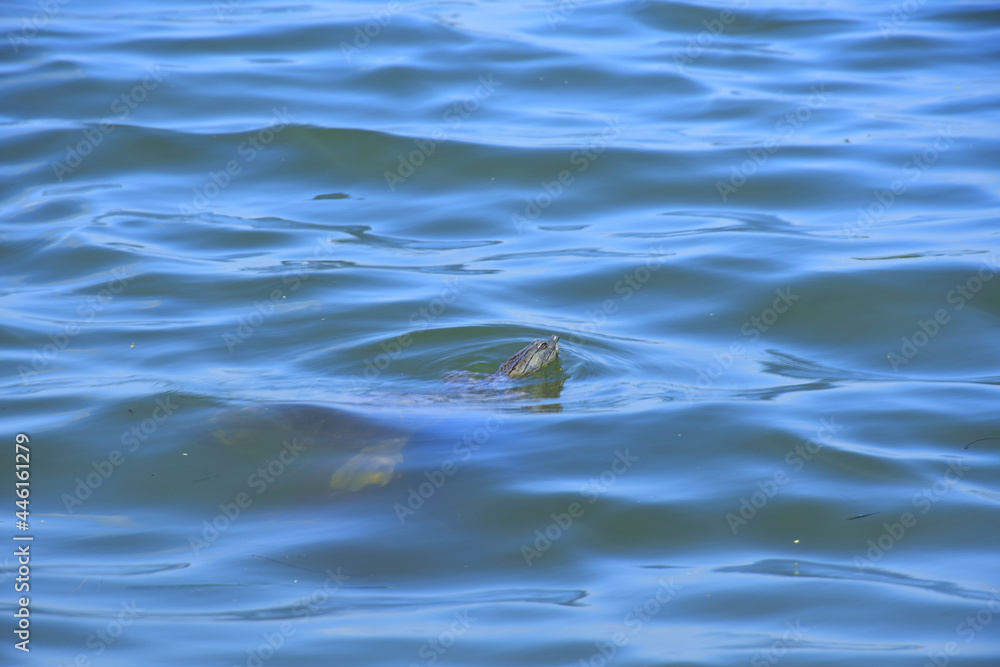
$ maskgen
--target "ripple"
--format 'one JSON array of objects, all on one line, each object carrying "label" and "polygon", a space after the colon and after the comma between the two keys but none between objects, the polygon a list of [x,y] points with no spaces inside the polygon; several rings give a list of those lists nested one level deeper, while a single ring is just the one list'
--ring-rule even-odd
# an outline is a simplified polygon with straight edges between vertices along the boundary
[{"label": "ripple", "polygon": [[828,563],[781,559],[766,559],[747,565],[719,567],[715,571],[838,580],[851,580],[909,588],[929,590],[946,596],[972,600],[993,600],[997,597],[995,591],[967,589],[953,582],[915,577],[903,573],[867,566],[861,572],[858,568]]}]

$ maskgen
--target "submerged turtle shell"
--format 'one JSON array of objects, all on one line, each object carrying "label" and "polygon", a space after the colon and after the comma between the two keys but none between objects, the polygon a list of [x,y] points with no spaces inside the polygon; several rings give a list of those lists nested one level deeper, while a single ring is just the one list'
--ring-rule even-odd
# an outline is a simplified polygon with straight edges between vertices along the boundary
[{"label": "submerged turtle shell", "polygon": [[[245,406],[222,409],[213,419],[215,439],[228,447],[238,447],[243,453],[253,456],[260,454],[256,449],[269,449],[287,441],[293,441],[297,449],[309,453],[309,457],[328,456],[334,460],[323,462],[323,467],[337,466],[330,477],[328,487],[337,491],[354,491],[370,486],[384,486],[393,478],[403,458],[401,450],[410,440],[415,429],[403,421],[395,424],[387,415],[385,419],[359,415],[342,409],[308,404],[277,403],[261,406]],[[558,356],[558,335],[553,335],[544,340],[536,339],[515,354],[485,380],[489,381],[508,378],[515,379],[526,377],[551,364]]]},{"label": "submerged turtle shell", "polygon": [[340,409],[316,405],[275,403],[266,405],[223,409],[213,419],[215,439],[227,447],[238,448],[242,454],[262,458],[269,456],[281,443],[294,443],[293,448],[307,456],[306,467],[319,457],[324,457],[323,467],[338,466],[328,482],[334,490],[354,491],[369,486],[384,486],[392,479],[396,468],[402,461],[401,449],[409,441],[414,429],[403,423],[395,424],[388,417],[384,420],[360,415]]}]

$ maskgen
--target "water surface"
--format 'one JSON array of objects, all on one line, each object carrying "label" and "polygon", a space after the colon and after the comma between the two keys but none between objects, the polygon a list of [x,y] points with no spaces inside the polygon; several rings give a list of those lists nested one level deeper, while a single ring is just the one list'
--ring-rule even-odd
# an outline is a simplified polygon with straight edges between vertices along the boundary
[{"label": "water surface", "polygon": [[[554,2],[281,3],[7,3],[0,13],[0,232],[4,438],[30,437],[30,531],[18,531],[12,509],[0,521],[9,537],[31,535],[31,651],[38,664],[403,665],[995,665],[1000,657],[997,511],[1000,502],[998,200],[1000,18],[988,5],[968,1],[792,7],[776,3]],[[560,335],[560,360],[539,376],[501,388],[449,381],[451,371],[488,374],[529,339]],[[331,477],[356,456],[384,462],[359,489],[330,488]],[[2,566],[3,610],[15,612],[17,563],[9,547]],[[26,665],[8,630],[0,661]]]}]

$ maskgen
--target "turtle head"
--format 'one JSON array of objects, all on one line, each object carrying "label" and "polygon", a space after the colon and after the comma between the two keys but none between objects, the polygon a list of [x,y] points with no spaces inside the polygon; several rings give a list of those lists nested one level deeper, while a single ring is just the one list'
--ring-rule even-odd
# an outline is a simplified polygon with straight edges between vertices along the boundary
[{"label": "turtle head", "polygon": [[511,378],[522,378],[532,374],[551,364],[557,357],[559,352],[558,343],[559,337],[555,334],[544,340],[536,339],[514,355],[497,370],[496,375],[505,375]]}]

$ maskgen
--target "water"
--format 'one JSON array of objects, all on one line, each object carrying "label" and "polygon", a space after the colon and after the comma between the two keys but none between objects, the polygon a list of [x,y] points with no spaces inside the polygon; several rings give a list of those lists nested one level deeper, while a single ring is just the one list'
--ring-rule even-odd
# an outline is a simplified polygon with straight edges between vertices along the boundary
[{"label": "water", "polygon": [[[998,13],[983,2],[833,3],[803,9],[767,3],[531,2],[289,4],[245,1],[129,4],[57,2],[4,4],[0,56],[0,253],[3,269],[3,438],[30,437],[30,531],[16,528],[14,475],[6,474],[1,604],[8,619],[0,662],[29,664],[10,628],[19,601],[15,536],[30,535],[30,649],[38,664],[401,665],[995,665],[1000,657],[997,511],[1000,502],[998,206]],[[446,380],[451,371],[488,373],[533,337],[561,336],[561,358],[540,376],[497,389]],[[361,452],[354,471],[358,489],[330,489],[331,477]]]}]

